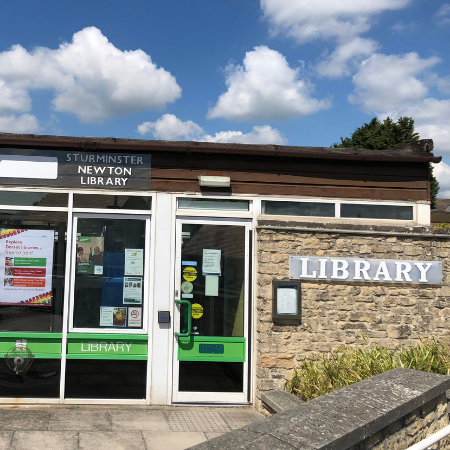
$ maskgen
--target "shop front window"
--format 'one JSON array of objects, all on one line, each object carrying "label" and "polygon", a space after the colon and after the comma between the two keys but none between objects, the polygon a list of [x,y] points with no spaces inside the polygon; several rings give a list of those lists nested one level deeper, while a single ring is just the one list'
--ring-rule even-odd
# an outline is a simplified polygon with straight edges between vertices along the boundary
[{"label": "shop front window", "polygon": [[51,332],[61,332],[65,276],[66,244],[67,214],[62,212],[53,212],[38,210],[28,211],[0,210],[0,331]]},{"label": "shop front window", "polygon": [[87,194],[74,194],[74,202],[73,204],[74,208],[115,209],[142,210],[151,210],[151,197],[143,196],[113,195]]},{"label": "shop front window", "polygon": [[99,218],[78,218],[76,238],[74,298],[73,328],[90,328],[123,330],[127,329],[136,330],[143,328],[144,296],[144,266],[146,246],[146,220],[142,219]]},{"label": "shop front window", "polygon": [[368,204],[363,204],[341,203],[341,217],[346,218],[355,218],[378,219],[405,220],[413,220],[413,206],[386,205]]}]

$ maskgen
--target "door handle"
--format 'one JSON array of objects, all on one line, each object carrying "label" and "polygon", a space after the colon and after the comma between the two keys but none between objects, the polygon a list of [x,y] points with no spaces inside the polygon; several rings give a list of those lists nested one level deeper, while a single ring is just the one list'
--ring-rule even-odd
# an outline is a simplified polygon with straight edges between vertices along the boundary
[{"label": "door handle", "polygon": [[187,331],[184,333],[180,333],[174,332],[175,336],[180,337],[190,337],[192,329],[192,307],[191,303],[187,300],[175,300],[175,303],[180,304],[184,304],[187,308],[187,315],[188,313],[187,322]]}]

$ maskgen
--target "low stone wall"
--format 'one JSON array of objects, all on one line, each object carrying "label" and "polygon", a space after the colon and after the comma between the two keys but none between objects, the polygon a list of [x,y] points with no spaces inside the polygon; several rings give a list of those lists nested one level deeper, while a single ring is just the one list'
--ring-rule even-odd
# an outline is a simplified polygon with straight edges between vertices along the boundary
[{"label": "low stone wall", "polygon": [[[256,407],[260,406],[260,391],[283,388],[286,377],[290,377],[302,359],[315,359],[341,345],[350,345],[362,344],[364,338],[369,343],[387,347],[408,346],[417,343],[422,339],[436,339],[444,343],[450,343],[450,258],[450,242],[447,231],[434,233],[429,229],[421,229],[393,227],[341,226],[341,230],[308,230],[306,224],[273,222],[259,222],[257,246],[256,395]],[[302,282],[301,288],[302,304],[302,323],[273,323],[272,318],[272,280],[289,280],[289,259],[290,255],[434,261],[443,261],[443,286],[391,284],[354,283],[319,281]]]},{"label": "low stone wall", "polygon": [[[450,388],[450,377],[406,369],[395,369],[305,403],[295,408],[193,447],[198,450],[218,449],[222,450],[231,449],[316,449],[327,450],[338,449],[365,450],[406,449],[449,424],[447,409],[446,390]],[[447,438],[441,442],[440,449],[449,448],[450,440]]]},{"label": "low stone wall", "polygon": [[[390,424],[376,433],[360,442],[350,447],[349,450],[385,450],[387,449],[398,450],[407,448],[449,425],[447,398],[446,394],[444,393],[429,401],[420,407]],[[442,449],[449,448],[450,442],[450,438],[448,437],[440,441],[440,446],[434,445],[429,449]]]}]

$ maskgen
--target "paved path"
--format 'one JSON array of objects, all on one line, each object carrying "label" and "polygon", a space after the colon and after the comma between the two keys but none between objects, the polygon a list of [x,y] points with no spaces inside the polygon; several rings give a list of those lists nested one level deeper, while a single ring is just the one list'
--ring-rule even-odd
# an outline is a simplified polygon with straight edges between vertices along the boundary
[{"label": "paved path", "polygon": [[141,407],[119,406],[62,406],[58,405],[22,406],[4,406],[0,407],[0,449],[22,450],[78,449],[101,450],[174,450],[185,449],[250,423],[264,418],[250,407],[217,408],[195,407]]}]

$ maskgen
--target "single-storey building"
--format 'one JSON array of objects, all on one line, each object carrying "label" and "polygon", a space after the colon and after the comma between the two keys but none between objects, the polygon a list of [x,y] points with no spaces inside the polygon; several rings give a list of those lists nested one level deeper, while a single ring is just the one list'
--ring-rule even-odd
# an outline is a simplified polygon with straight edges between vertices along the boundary
[{"label": "single-storey building", "polygon": [[361,342],[363,338],[380,345],[410,344],[426,337],[449,341],[449,232],[430,228],[430,186],[429,163],[441,161],[432,154],[433,142],[426,140],[383,151],[305,147],[178,142],[4,134],[0,134],[0,402],[90,403],[166,405],[183,403],[259,405],[260,391],[284,386],[285,377],[305,358],[314,358],[336,346]]}]

